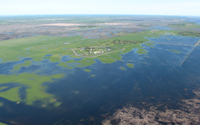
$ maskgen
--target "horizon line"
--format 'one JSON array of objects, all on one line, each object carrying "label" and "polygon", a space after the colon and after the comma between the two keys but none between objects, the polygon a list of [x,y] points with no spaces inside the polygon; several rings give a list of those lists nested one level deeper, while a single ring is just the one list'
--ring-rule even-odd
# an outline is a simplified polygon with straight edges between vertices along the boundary
[{"label": "horizon line", "polygon": [[125,15],[123,16],[171,16],[186,17],[200,17],[199,15],[163,15],[157,14],[159,15],[153,14],[12,14],[14,15],[10,14],[6,14],[8,15],[0,15],[1,17],[4,16],[8,16],[6,17],[11,16],[59,16],[64,15],[62,16],[67,15],[65,16],[70,15],[70,16],[73,15],[86,15],[90,16],[99,15],[116,15],[117,17],[117,15],[121,16]]}]

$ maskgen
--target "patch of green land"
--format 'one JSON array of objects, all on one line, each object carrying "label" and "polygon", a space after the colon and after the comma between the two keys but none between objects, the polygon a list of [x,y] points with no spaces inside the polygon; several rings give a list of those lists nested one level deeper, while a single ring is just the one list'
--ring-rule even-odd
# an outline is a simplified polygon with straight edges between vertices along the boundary
[{"label": "patch of green land", "polygon": [[192,22],[181,22],[183,23],[179,23],[169,24],[169,27],[173,27],[182,28],[200,28],[200,25],[196,24],[198,23]]},{"label": "patch of green land", "polygon": [[98,59],[103,63],[112,63],[117,61],[113,58],[112,58],[108,55],[103,55],[101,56],[100,56],[96,59]]},{"label": "patch of green land", "polygon": [[123,67],[120,67],[121,70],[127,70]]},{"label": "patch of green land", "polygon": [[154,46],[154,44],[150,43],[145,43],[146,46]]},{"label": "patch of green land", "polygon": [[[141,55],[141,54],[145,54],[148,53],[143,46],[140,46],[144,43],[148,42],[148,39],[144,38],[147,37],[157,37],[164,34],[168,34],[172,32],[168,31],[143,31],[143,32],[128,34],[126,34],[126,35],[108,39],[103,41],[101,41],[97,44],[95,45],[100,46],[102,47],[100,48],[110,48],[107,51],[104,49],[105,52],[102,54],[88,54],[85,58],[84,56],[83,60],[78,61],[70,60],[66,62],[69,63],[79,63],[78,67],[83,67],[91,65],[96,62],[94,60],[94,59],[98,59],[103,63],[112,63],[118,61],[116,60],[121,60],[123,54],[129,52],[135,48],[137,50],[136,52]],[[84,51],[86,52],[89,51],[91,52],[96,51],[98,50],[95,50],[101,47],[91,46],[84,46],[88,49]],[[172,33],[174,33],[173,31]],[[76,51],[78,51],[77,49]]]},{"label": "patch of green land", "polygon": [[[13,88],[3,92],[0,92],[0,96],[5,98],[11,101],[20,102],[24,102],[24,103],[29,105],[33,104],[34,101],[38,101],[39,100],[44,103],[56,103],[56,100],[54,96],[45,92],[46,86],[43,86],[42,83],[47,82],[52,82],[52,79],[58,78],[62,78],[64,76],[63,74],[59,74],[50,76],[46,76],[34,74],[26,73],[21,73],[23,74],[13,75],[0,75],[0,80],[1,78],[0,84],[3,83],[18,83],[20,86]],[[27,94],[25,100],[22,100],[19,95],[19,88],[21,87],[24,86],[28,87],[28,89],[26,89]]]},{"label": "patch of green land", "polygon": [[53,105],[56,107],[60,106],[61,104],[61,102],[57,102]]},{"label": "patch of green land", "polygon": [[200,37],[200,32],[194,31],[181,31],[176,34],[178,35],[184,36],[195,37]]},{"label": "patch of green land", "polygon": [[[94,45],[101,40],[86,39],[82,39],[82,37],[81,36],[69,37],[59,37],[41,36],[36,36],[32,37],[29,37],[17,39],[8,40],[0,41],[0,59],[3,59],[2,63],[5,62],[13,61],[17,61],[21,59],[22,58],[17,58],[20,56],[26,58],[31,57],[29,58],[33,58],[33,61],[42,61],[44,56],[50,54],[52,54],[51,58],[50,56],[50,61],[55,62],[59,62],[62,56],[66,55],[75,56],[72,50],[70,49],[62,49],[65,48],[72,48],[83,47],[86,45]],[[23,52],[30,47],[29,52],[29,53]],[[69,44],[63,44],[65,43],[71,43]]]},{"label": "patch of green land", "polygon": [[90,69],[84,69],[84,71],[88,72],[92,72],[91,71]]},{"label": "patch of green land", "polygon": [[60,66],[65,67],[66,68],[71,69],[74,68],[68,65],[68,64],[64,62],[61,62],[57,65]]},{"label": "patch of green land", "polygon": [[90,76],[92,77],[97,76],[93,74],[93,75]]},{"label": "patch of green land", "polygon": [[31,61],[26,61],[22,64],[15,65],[13,71],[19,70],[21,67],[27,67],[31,65],[32,64]]},{"label": "patch of green land", "polygon": [[0,90],[6,89],[8,87],[0,87]]},{"label": "patch of green land", "polygon": [[166,35],[170,35],[168,34],[174,35],[186,36],[191,37],[200,37],[200,32],[198,31],[178,31],[172,30],[174,31],[166,32],[167,34],[163,34]]},{"label": "patch of green land", "polygon": [[19,90],[20,87],[16,87],[14,88],[13,88],[3,92],[0,92],[0,96],[4,98],[8,99],[15,102],[21,101],[21,100],[18,94]]},{"label": "patch of green land", "polygon": [[[39,36],[29,37],[17,39],[8,40],[0,41],[0,59],[3,59],[2,63],[13,61],[17,61],[21,59],[19,56],[23,58],[33,58],[32,62],[33,61],[42,61],[45,55],[52,55],[48,57],[51,62],[59,62],[58,65],[66,68],[78,67],[82,67],[89,66],[95,63],[95,59],[99,60],[103,63],[112,63],[118,61],[116,60],[121,60],[123,54],[127,53],[136,48],[139,55],[148,53],[142,45],[145,42],[147,46],[151,44],[147,43],[149,40],[145,37],[158,37],[164,34],[174,33],[171,31],[167,31],[162,30],[158,31],[149,30],[145,31],[136,33],[127,34],[113,38],[110,38],[106,40],[100,39],[87,39],[80,36],[66,37]],[[74,58],[81,58],[83,59],[78,61],[72,60],[67,61],[62,63],[61,59],[64,55],[68,55]],[[19,68],[23,66],[27,66],[31,65],[31,61],[26,61],[24,64],[20,64],[14,67],[14,70],[19,70]],[[28,53],[23,51],[27,51],[27,48],[29,48]],[[78,55],[73,52],[75,51]],[[72,66],[70,65],[75,64]]]},{"label": "patch of green land", "polygon": [[176,50],[170,50],[168,51],[173,51],[175,53],[182,53],[180,51]]},{"label": "patch of green land", "polygon": [[135,67],[134,66],[134,64],[128,63],[127,62],[127,66],[131,68]]},{"label": "patch of green land", "polygon": [[82,67],[89,66],[95,63],[94,58],[90,58],[87,57],[83,58],[83,59],[79,61],[71,60],[67,61],[67,64],[70,65],[76,63],[78,63],[74,65],[77,67]]},{"label": "patch of green land", "polygon": [[0,125],[6,125],[8,124],[2,123],[0,121]]}]

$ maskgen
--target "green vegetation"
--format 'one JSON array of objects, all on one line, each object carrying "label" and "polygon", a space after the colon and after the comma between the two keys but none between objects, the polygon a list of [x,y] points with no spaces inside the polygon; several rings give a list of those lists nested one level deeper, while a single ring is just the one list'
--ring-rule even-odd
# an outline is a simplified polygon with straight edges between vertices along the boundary
[{"label": "green vegetation", "polygon": [[83,60],[75,61],[76,60],[71,60],[67,61],[68,66],[69,65],[73,65],[75,67],[82,67],[89,66],[95,63],[94,58],[90,58],[86,57],[87,58],[83,58]]},{"label": "green vegetation", "polygon": [[[90,66],[95,63],[95,59],[99,60],[103,63],[112,63],[118,60],[122,60],[122,55],[134,49],[139,55],[148,53],[142,45],[145,44],[151,46],[151,45],[145,37],[157,37],[163,34],[166,34],[166,31],[152,31],[150,30],[137,33],[133,33],[105,40],[99,39],[85,39],[80,36],[68,37],[37,36],[10,40],[0,41],[0,59],[4,60],[0,63],[4,63],[12,61],[16,61],[20,60],[19,56],[23,58],[34,58],[30,61],[26,61],[22,64],[15,65],[13,71],[19,70],[22,66],[28,66],[32,65],[32,61],[41,61],[44,59],[48,59],[52,62],[60,62],[56,65],[71,69],[74,67],[83,67]],[[65,75],[61,74],[48,76],[26,73],[20,73],[22,74],[4,75],[0,75],[0,83],[18,83],[19,86],[0,93],[0,96],[7,99],[11,101],[24,103],[28,105],[34,104],[34,101],[41,101],[40,106],[44,107],[48,107],[48,105],[52,104],[56,107],[62,104],[56,100],[54,95],[49,94],[45,92],[46,88],[43,84],[45,82],[52,82],[52,79],[61,78]],[[29,87],[26,90],[27,94],[25,99],[21,99],[20,96],[19,89],[23,86]],[[72,59],[62,63],[61,59],[64,55],[68,55],[74,58],[82,58],[82,60],[76,60]],[[131,63],[127,63],[128,67],[132,68],[135,66]],[[88,68],[83,70],[87,72],[92,72]],[[119,69],[125,70],[124,66]],[[167,31],[167,33],[173,33],[175,32]],[[44,56],[49,54],[52,56]],[[92,78],[96,75],[91,75]],[[1,90],[6,88],[2,87]]]},{"label": "green vegetation", "polygon": [[6,125],[8,124],[2,123],[0,121],[0,125]]},{"label": "green vegetation", "polygon": [[100,28],[100,26],[91,25],[87,25],[85,26],[79,26],[79,28],[87,28],[85,29],[92,28]]},{"label": "green vegetation", "polygon": [[22,100],[20,99],[18,94],[17,93],[19,92],[19,88],[21,87],[15,87],[15,88],[8,90],[4,92],[1,92],[0,95],[2,97],[10,100],[11,101],[17,102]]},{"label": "green vegetation", "polygon": [[154,44],[150,43],[145,43],[146,46],[154,46]]},{"label": "green vegetation", "polygon": [[137,52],[139,55],[146,54],[147,52],[149,52],[144,49],[143,48],[141,45],[142,44],[136,44],[132,47],[137,49],[136,53]]},{"label": "green vegetation", "polygon": [[109,58],[111,57],[108,55],[101,55],[103,56],[99,56],[98,59],[103,63],[112,63],[117,61],[113,58]]},{"label": "green vegetation", "polygon": [[178,35],[184,36],[195,37],[200,37],[200,32],[194,31],[181,31],[176,34]]},{"label": "green vegetation", "polygon": [[176,50],[170,50],[168,51],[173,51],[175,53],[180,53],[180,51]]},{"label": "green vegetation", "polygon": [[200,28],[200,25],[196,24],[198,23],[190,22],[181,22],[183,23],[179,23],[169,24],[170,27],[185,28]]},{"label": "green vegetation", "polygon": [[[0,75],[0,80],[1,78],[0,84],[3,83],[19,83],[21,86],[16,87],[0,93],[0,96],[5,98],[11,101],[20,102],[22,101],[23,102],[29,105],[33,104],[34,101],[40,100],[44,103],[55,103],[56,101],[55,97],[52,95],[45,92],[45,89],[46,87],[42,85],[42,83],[47,82],[52,82],[52,79],[58,78],[62,78],[64,76],[63,74],[59,74],[50,76],[45,76],[34,74],[24,73],[22,73],[18,75]],[[26,98],[25,100],[21,100],[19,96],[19,88],[22,86],[26,86],[29,88],[25,91],[27,92]]]},{"label": "green vegetation", "polygon": [[131,68],[135,67],[134,66],[134,64],[128,63],[127,62],[127,66]]},{"label": "green vegetation", "polygon": [[123,40],[114,40],[110,43],[113,44],[124,44],[131,43],[135,44],[140,43],[144,43],[141,41],[137,41]]},{"label": "green vegetation", "polygon": [[0,102],[0,107],[4,105],[2,104],[4,103]]},{"label": "green vegetation", "polygon": [[[20,60],[19,56],[26,58],[31,57],[29,58],[33,58],[33,61],[42,61],[44,56],[49,54],[53,54],[52,55],[49,61],[56,62],[60,61],[61,57],[65,55],[75,56],[72,50],[70,49],[62,49],[65,48],[75,48],[82,47],[86,45],[92,45],[97,43],[102,40],[83,39],[79,36],[71,37],[60,37],[40,36],[36,36],[34,37],[29,37],[17,39],[10,40],[0,41],[0,59],[3,59],[2,63],[5,62],[12,61],[16,61]],[[71,44],[64,44],[65,42],[69,43]],[[30,47],[29,51],[25,49],[29,48]],[[24,52],[24,51],[28,51],[29,53]],[[94,41],[96,42],[91,42]]]},{"label": "green vegetation", "polygon": [[[143,43],[149,41],[144,37],[157,37],[160,35],[165,33],[165,31],[144,31],[142,32],[129,34],[105,40],[95,39],[84,39],[80,36],[68,37],[59,37],[41,36],[29,37],[11,40],[0,41],[0,59],[3,59],[2,63],[10,61],[16,61],[20,60],[19,56],[26,58],[33,58],[33,61],[42,61],[45,55],[51,54],[49,58],[51,62],[60,62],[60,66],[68,67],[67,64],[62,63],[60,60],[64,55],[68,55],[78,58],[72,50],[73,49],[80,55],[86,56],[80,61],[76,61],[72,60],[71,62],[77,62],[81,64],[77,66],[85,66],[90,65],[94,63],[94,59],[98,59],[105,63],[111,63],[117,60],[121,60],[121,56],[118,54],[123,54],[128,52],[132,50],[133,48],[137,48],[138,54],[144,54],[148,52],[140,45]],[[30,61],[27,61],[23,64],[21,64],[14,67],[14,70],[18,70],[22,66],[28,66],[31,64]],[[88,54],[89,50],[93,47],[94,49],[93,53],[95,50],[97,54]],[[25,53],[24,51],[28,51],[30,53]],[[82,49],[84,46],[85,50]]]},{"label": "green vegetation", "polygon": [[88,72],[92,72],[91,71],[90,69],[84,69],[84,71]]},{"label": "green vegetation", "polygon": [[6,89],[8,87],[1,87],[0,90]]},{"label": "green vegetation", "polygon": [[121,70],[127,70],[123,67],[120,67]]},{"label": "green vegetation", "polygon": [[93,25],[88,25],[86,26],[79,26],[79,28],[91,28],[98,27]]},{"label": "green vegetation", "polygon": [[61,62],[57,65],[60,66],[65,67],[66,68],[71,69],[74,68],[68,65],[68,64],[64,62]]},{"label": "green vegetation", "polygon": [[15,65],[13,71],[19,70],[21,67],[27,67],[31,65],[32,64],[31,61],[26,61],[22,64]]},{"label": "green vegetation", "polygon": [[97,75],[92,74],[94,75],[91,75],[91,77],[95,77]]},{"label": "green vegetation", "polygon": [[[149,41],[144,37],[157,37],[163,34],[175,33],[172,31],[166,31],[162,30],[158,31],[148,30],[150,31],[146,31],[135,33],[127,34],[113,38],[105,40],[97,39],[85,39],[80,36],[68,37],[63,37],[41,36],[29,37],[17,39],[1,41],[0,44],[0,59],[3,59],[2,63],[10,61],[16,61],[20,60],[19,56],[26,58],[33,58],[33,61],[41,61],[45,58],[50,59],[51,62],[59,62],[58,66],[61,66],[70,69],[74,67],[82,67],[89,66],[95,63],[94,59],[99,59],[103,63],[112,63],[118,61],[116,60],[121,60],[123,54],[135,49],[138,54],[144,54],[148,53],[142,45],[144,43],[149,46],[151,46],[151,43],[146,43]],[[78,61],[72,60],[67,61],[62,63],[61,59],[63,55],[68,55],[74,58],[81,58],[83,59]],[[13,71],[18,70],[23,66],[27,66],[31,65],[31,61],[25,61],[24,63],[15,66]],[[51,56],[45,57],[45,55],[48,55],[51,54]],[[78,56],[74,54],[74,50],[78,55]],[[30,53],[23,52],[27,51]]]},{"label": "green vegetation", "polygon": [[56,107],[60,106],[61,104],[61,102],[57,102],[53,105]]}]

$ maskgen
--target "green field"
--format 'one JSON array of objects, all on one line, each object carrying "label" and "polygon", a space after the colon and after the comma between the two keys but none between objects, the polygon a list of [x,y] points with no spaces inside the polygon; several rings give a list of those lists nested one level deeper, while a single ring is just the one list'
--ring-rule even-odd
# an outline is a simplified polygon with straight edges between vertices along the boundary
[{"label": "green field", "polygon": [[168,50],[171,51],[175,53],[182,53],[180,51],[176,50]]},{"label": "green field", "polygon": [[[3,59],[2,63],[13,61],[17,61],[21,59],[22,58],[33,58],[33,61],[42,61],[45,55],[52,54],[52,55],[53,56],[49,57],[51,62],[60,62],[60,59],[65,55],[69,55],[72,57],[78,58],[82,58],[81,54],[87,53],[89,55],[83,55],[83,57],[92,58],[96,58],[101,60],[103,58],[101,57],[106,58],[106,56],[112,57],[115,59],[120,60],[120,56],[116,55],[121,51],[124,53],[128,52],[134,48],[138,48],[138,53],[141,54],[146,53],[142,46],[140,46],[141,44],[147,42],[148,40],[144,38],[147,37],[157,37],[160,35],[166,33],[163,31],[152,32],[150,31],[143,31],[145,32],[134,33],[105,40],[97,39],[87,39],[80,37],[82,36],[66,37],[59,37],[41,36],[29,37],[9,40],[5,40],[0,42],[0,59]],[[80,52],[81,48],[88,47],[94,47],[92,46],[96,46],[95,51],[104,50],[105,52],[101,54],[90,54],[86,52],[88,51],[83,50],[84,52]],[[117,43],[115,44],[112,42],[115,40],[122,40],[127,42],[124,44]],[[99,49],[103,47],[110,47],[111,49],[112,50],[101,49]],[[73,49],[81,56],[76,56],[72,50]],[[26,62],[23,66],[27,66],[31,63],[30,62]],[[17,69],[15,70],[19,69],[19,66],[14,68]],[[20,56],[21,58],[18,57]]]},{"label": "green field", "polygon": [[120,67],[121,70],[127,70],[123,67]]},{"label": "green field", "polygon": [[185,28],[192,28],[197,29],[195,28],[200,28],[200,25],[196,24],[198,23],[188,22],[181,22],[183,23],[179,23],[169,24],[170,27]]},{"label": "green field", "polygon": [[91,71],[90,69],[84,69],[84,71],[88,72],[92,72]]},{"label": "green field", "polygon": [[0,125],[6,125],[8,124],[0,123]]},{"label": "green field", "polygon": [[135,67],[134,66],[134,64],[128,63],[127,62],[127,66],[131,68]]},{"label": "green field", "polygon": [[[21,102],[29,105],[33,104],[34,101],[41,100],[43,103],[42,107],[44,107],[50,103],[55,103],[55,105],[57,105],[56,100],[53,95],[46,93],[45,90],[46,87],[41,84],[45,82],[50,82],[54,81],[51,79],[56,79],[61,78],[65,75],[61,74],[60,74],[49,76],[45,76],[33,74],[26,73],[22,73],[18,75],[0,75],[0,80],[1,78],[0,84],[5,83],[15,83],[19,84],[19,86],[0,93],[0,96],[5,98],[11,101],[17,102]],[[25,100],[22,100],[19,96],[19,88],[23,86],[27,86],[29,88],[26,90],[27,94],[26,96],[27,96]]]}]

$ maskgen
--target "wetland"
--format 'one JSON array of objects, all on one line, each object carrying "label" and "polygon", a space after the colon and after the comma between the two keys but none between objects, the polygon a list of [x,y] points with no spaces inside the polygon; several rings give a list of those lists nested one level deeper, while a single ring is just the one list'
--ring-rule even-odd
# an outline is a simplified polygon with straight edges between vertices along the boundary
[{"label": "wetland", "polygon": [[[191,17],[176,17],[154,16],[151,18],[144,16],[124,16],[116,15],[108,16],[98,15],[88,16],[84,15],[78,16],[61,15],[59,16],[42,16],[8,17],[10,18],[0,17],[0,22],[7,22],[0,24],[0,95],[0,124],[21,124],[32,125],[39,124],[60,125],[64,124],[71,125],[115,125],[124,123],[128,125],[135,124],[200,124],[199,108],[200,104],[200,76],[200,48],[199,44],[200,40],[199,24]],[[187,20],[192,20],[192,23]]]}]

